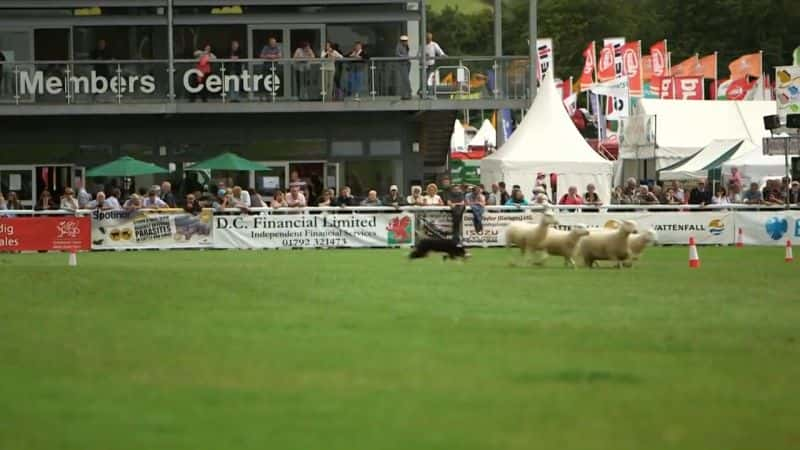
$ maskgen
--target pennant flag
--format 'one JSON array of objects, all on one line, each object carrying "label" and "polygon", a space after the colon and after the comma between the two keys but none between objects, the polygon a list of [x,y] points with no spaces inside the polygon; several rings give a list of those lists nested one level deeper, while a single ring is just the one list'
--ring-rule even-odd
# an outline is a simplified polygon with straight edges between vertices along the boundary
[{"label": "pennant flag", "polygon": [[616,37],[612,38],[605,38],[603,42],[604,47],[607,46],[611,46],[614,52],[614,71],[616,77],[622,74],[622,54],[621,49],[625,44],[627,40],[623,37]]},{"label": "pennant flag", "polygon": [[698,68],[700,64],[699,59],[697,55],[693,55],[680,63],[671,67],[671,74],[674,76],[693,76],[697,74]]},{"label": "pennant flag", "polygon": [[544,74],[548,73],[554,73],[554,59],[553,40],[550,38],[537,39],[537,44],[539,64],[539,68],[537,73],[539,81],[541,81]]},{"label": "pennant flag", "polygon": [[650,55],[642,55],[642,78],[644,82],[650,81],[653,75],[652,56]]},{"label": "pennant flag", "polygon": [[584,65],[580,80],[580,90],[583,92],[589,89],[591,85],[595,83],[596,79],[595,43],[593,40],[583,52],[584,61]]},{"label": "pennant flag", "polygon": [[598,73],[598,81],[602,82],[612,80],[616,78],[615,65],[614,50],[612,46],[608,45],[603,47],[600,52],[599,60],[597,65]]},{"label": "pennant flag", "polygon": [[728,100],[744,100],[749,92],[753,87],[755,83],[748,81],[745,77],[740,79],[731,80],[731,81],[726,90],[725,95]]},{"label": "pennant flag", "polygon": [[593,85],[590,90],[593,94],[613,97],[628,97],[628,78],[617,78],[615,79]]},{"label": "pennant flag", "polygon": [[622,58],[623,76],[627,77],[629,87],[630,95],[641,96],[643,91],[642,84],[641,44],[639,40],[623,45],[621,49]]},{"label": "pennant flag", "polygon": [[699,70],[693,75],[702,75],[706,79],[717,79],[717,55],[718,54],[714,53],[703,57],[699,59]]},{"label": "pennant flag", "polygon": [[793,55],[793,65],[796,66],[800,66],[800,46],[799,46],[794,50]]},{"label": "pennant flag", "polygon": [[755,78],[761,77],[762,71],[762,55],[760,52],[751,54],[744,55],[738,58],[729,64],[729,69],[731,74],[730,78],[734,80],[743,79],[749,76]]},{"label": "pennant flag", "polygon": [[650,47],[650,54],[652,61],[652,74],[658,77],[663,77],[669,74],[669,70],[667,54],[667,44],[666,39],[658,42]]},{"label": "pennant flag", "polygon": [[502,126],[502,130],[504,138],[503,142],[507,142],[511,136],[513,132],[513,123],[510,109],[502,109],[501,112],[500,121]]}]

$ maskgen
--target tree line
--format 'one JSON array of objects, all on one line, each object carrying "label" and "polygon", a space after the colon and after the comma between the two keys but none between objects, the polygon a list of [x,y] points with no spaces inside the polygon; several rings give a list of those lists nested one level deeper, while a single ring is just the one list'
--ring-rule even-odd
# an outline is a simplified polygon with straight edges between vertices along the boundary
[{"label": "tree line", "polygon": [[[666,38],[672,57],[672,64],[676,64],[697,53],[701,55],[719,52],[719,78],[727,78],[729,62],[741,55],[762,50],[767,74],[775,66],[791,64],[793,50],[800,45],[800,3],[796,0],[538,0],[538,36],[554,38],[556,76],[566,79],[570,76],[578,77],[583,67],[582,53],[590,41],[597,41],[598,51],[605,37],[624,37],[629,40],[641,40],[645,54],[653,42]],[[487,5],[483,12],[465,13],[456,6],[447,6],[439,11],[428,10],[428,30],[435,30],[436,39],[450,55],[494,55],[492,0],[481,0]],[[503,8],[503,47],[505,55],[527,55],[529,0],[505,0]]]}]

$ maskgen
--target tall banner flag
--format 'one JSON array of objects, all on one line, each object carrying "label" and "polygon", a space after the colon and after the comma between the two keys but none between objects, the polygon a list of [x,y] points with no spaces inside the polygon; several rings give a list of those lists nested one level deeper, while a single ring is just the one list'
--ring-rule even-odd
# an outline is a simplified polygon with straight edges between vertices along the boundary
[{"label": "tall banner flag", "polygon": [[545,73],[554,73],[554,59],[553,40],[550,38],[542,38],[537,40],[537,44],[539,64],[538,77],[540,82]]},{"label": "tall banner flag", "polygon": [[671,75],[678,77],[689,76],[693,76],[697,74],[698,68],[700,64],[699,57],[695,54],[678,64],[671,67]]},{"label": "tall banner flag", "polygon": [[596,60],[595,43],[593,40],[583,52],[584,60],[584,65],[580,80],[580,86],[581,92],[588,90],[592,84],[596,81],[596,71],[597,73]]},{"label": "tall banner flag", "polygon": [[734,80],[726,79],[724,80],[720,80],[716,83],[715,92],[716,90],[715,100],[727,100],[727,91],[733,81]]},{"label": "tall banner flag", "polygon": [[793,55],[793,65],[796,66],[800,66],[800,46],[799,46],[794,50]]},{"label": "tall banner flag", "polygon": [[775,92],[779,116],[785,121],[786,114],[796,114],[800,113],[800,66],[781,66],[776,68]]},{"label": "tall banner flag", "polygon": [[677,77],[673,76],[663,77],[654,77],[651,81],[651,90],[656,98],[667,99],[694,100],[704,100],[704,85],[702,76],[687,76]]},{"label": "tall banner flag", "polygon": [[624,37],[615,37],[611,38],[604,38],[604,46],[611,46],[614,52],[614,64],[615,76],[622,74],[622,55],[621,48],[625,45],[626,41]]},{"label": "tall banner flag", "polygon": [[642,96],[643,92],[643,81],[641,57],[641,41],[636,41],[625,44],[621,49],[623,74],[628,79],[629,93],[633,96]]},{"label": "tall banner flag", "polygon": [[763,59],[763,53],[761,52],[744,55],[736,59],[729,64],[729,69],[731,74],[730,78],[734,80],[746,78],[748,76],[755,78],[758,78],[762,76]]},{"label": "tall banner flag", "polygon": [[503,134],[504,138],[503,142],[507,142],[511,135],[513,131],[513,122],[510,109],[501,109],[500,120]]},{"label": "tall banner flag", "polygon": [[650,54],[652,65],[652,74],[657,77],[663,77],[669,75],[670,71],[669,70],[667,52],[667,42],[665,39],[654,44],[650,48]]},{"label": "tall banner flag", "polygon": [[597,71],[598,81],[603,82],[615,79],[616,77],[614,51],[613,46],[609,45],[605,45],[601,50],[597,65]]},{"label": "tall banner flag", "polygon": [[717,79],[717,52],[712,53],[699,59],[699,70],[693,75],[702,75],[706,79]]}]

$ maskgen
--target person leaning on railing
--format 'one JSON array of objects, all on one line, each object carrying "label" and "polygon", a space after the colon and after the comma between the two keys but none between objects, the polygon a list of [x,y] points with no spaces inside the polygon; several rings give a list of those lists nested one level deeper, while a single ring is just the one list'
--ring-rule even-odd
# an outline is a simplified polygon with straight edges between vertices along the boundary
[{"label": "person leaning on railing", "polygon": [[417,185],[411,187],[411,195],[406,197],[406,203],[411,206],[424,206],[424,198],[422,194],[422,190],[421,186],[415,186]]},{"label": "person leaning on railing", "polygon": [[274,209],[283,208],[288,206],[286,201],[284,192],[279,189],[274,192],[272,202],[271,200],[270,207]]},{"label": "person leaning on railing", "polygon": [[79,209],[79,205],[77,200],[74,196],[74,193],[71,187],[66,187],[60,201],[60,209],[70,211],[75,211]]},{"label": "person leaning on railing", "polygon": [[53,200],[49,190],[44,190],[41,194],[34,209],[39,211],[46,210],[52,210],[57,208]]},{"label": "person leaning on railing", "polygon": [[194,215],[198,215],[202,210],[201,206],[193,193],[186,194],[185,203],[183,207],[184,212]]},{"label": "person leaning on railing", "polygon": [[395,185],[391,185],[389,189],[389,194],[385,195],[382,202],[384,206],[389,206],[393,207],[398,208],[406,204],[405,199],[399,193],[398,187]]}]

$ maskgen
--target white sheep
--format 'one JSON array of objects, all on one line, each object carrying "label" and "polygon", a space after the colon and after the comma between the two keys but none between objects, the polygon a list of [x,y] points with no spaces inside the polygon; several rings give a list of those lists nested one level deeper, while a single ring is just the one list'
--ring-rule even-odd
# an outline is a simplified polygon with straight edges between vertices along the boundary
[{"label": "white sheep", "polygon": [[536,263],[541,264],[549,255],[556,256],[561,256],[564,258],[565,266],[575,267],[575,262],[573,258],[577,244],[581,239],[589,234],[589,230],[584,225],[575,225],[570,231],[566,231],[554,229],[548,231],[545,239],[539,245],[541,258]]},{"label": "white sheep", "polygon": [[577,253],[585,265],[590,268],[598,261],[605,260],[615,261],[618,268],[622,267],[622,263],[628,260],[631,254],[628,242],[628,236],[636,231],[636,223],[630,220],[626,220],[621,223],[619,228],[613,231],[605,230],[594,231],[580,240],[577,249]]},{"label": "white sheep", "polygon": [[633,261],[637,261],[639,259],[645,248],[656,240],[656,233],[654,229],[649,229],[641,233],[633,234],[628,237],[628,241],[630,253],[630,259],[624,264],[627,268],[631,266]]},{"label": "white sheep", "polygon": [[535,225],[528,223],[521,222],[513,223],[509,226],[506,232],[506,246],[515,245],[519,247],[524,258],[526,253],[535,251],[539,249],[539,245],[546,237],[549,231],[551,225],[557,224],[557,220],[551,211],[545,211],[543,214],[539,224]]}]

